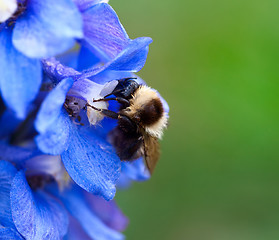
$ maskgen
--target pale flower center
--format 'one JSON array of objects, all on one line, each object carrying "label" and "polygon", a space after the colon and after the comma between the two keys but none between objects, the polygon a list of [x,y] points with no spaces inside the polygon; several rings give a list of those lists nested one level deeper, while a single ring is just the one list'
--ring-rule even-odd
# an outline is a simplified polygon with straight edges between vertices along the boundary
[{"label": "pale flower center", "polygon": [[3,22],[7,20],[11,17],[12,17],[15,12],[16,12],[17,8],[17,0],[0,0],[0,22]]}]

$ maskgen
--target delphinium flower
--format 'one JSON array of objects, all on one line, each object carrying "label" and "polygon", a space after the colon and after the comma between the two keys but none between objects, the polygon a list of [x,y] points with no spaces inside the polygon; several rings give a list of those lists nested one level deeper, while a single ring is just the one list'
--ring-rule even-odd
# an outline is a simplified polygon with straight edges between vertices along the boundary
[{"label": "delphinium flower", "polygon": [[[121,161],[110,144],[106,140],[106,127],[91,126],[92,124],[96,125],[103,117],[100,113],[90,108],[84,109],[87,103],[94,105],[93,100],[103,97],[115,88],[117,81],[110,81],[106,83],[106,80],[101,84],[86,78],[80,73],[71,68],[64,66],[54,59],[50,59],[43,62],[43,67],[46,73],[52,81],[51,84],[56,85],[43,102],[36,119],[35,124],[36,129],[40,133],[35,139],[40,150],[48,154],[60,154],[66,169],[76,183],[88,191],[101,196],[108,200],[113,198],[116,190],[115,186],[116,182],[120,175]],[[141,69],[145,61],[148,49],[147,46],[152,40],[148,38],[141,38],[131,43],[112,60],[101,66],[97,66],[87,71],[85,75],[93,77],[98,75],[107,76],[105,75],[118,76],[125,69],[125,71],[135,71]],[[79,115],[84,123],[77,125],[75,120]],[[107,107],[107,103],[98,103],[103,108]]]},{"label": "delphinium flower", "polygon": [[[55,154],[60,154],[67,170],[73,179],[82,187],[95,194],[102,195],[107,199],[114,196],[115,191],[115,179],[119,178],[120,162],[118,157],[112,166],[118,165],[118,171],[113,170],[113,175],[110,170],[106,172],[110,177],[106,179],[107,185],[102,184],[102,189],[97,186],[98,181],[93,181],[91,171],[96,172],[94,164],[98,164],[98,169],[106,168],[103,163],[108,164],[106,156],[102,156],[100,160],[96,161],[96,154],[93,154],[82,160],[78,158],[77,152],[102,152],[97,149],[102,149],[107,143],[107,134],[116,124],[106,126],[108,122],[113,122],[112,120],[108,120],[96,125],[101,119],[98,112],[89,107],[85,107],[88,102],[90,105],[99,104],[101,102],[93,103],[93,99],[97,99],[101,98],[114,88],[117,81],[112,81],[112,79],[119,79],[125,77],[135,77],[133,72],[141,69],[145,61],[148,44],[152,41],[148,38],[141,38],[131,44],[114,59],[104,65],[94,67],[80,73],[71,68],[64,66],[55,59],[44,60],[43,64],[45,71],[55,84],[59,82],[43,103],[36,120],[36,127],[40,134],[36,139],[39,148],[46,153],[53,154],[56,150]],[[146,168],[142,158],[134,162],[130,163],[122,162],[122,181],[125,177],[134,180],[145,180],[149,178],[150,174]],[[49,134],[54,135],[59,135],[61,128],[70,130],[70,134],[65,136],[57,142],[56,138],[49,139]],[[84,121],[79,127],[74,120],[81,116]],[[64,120],[61,127],[58,123],[58,111]],[[161,98],[165,112],[168,112],[168,106],[164,99]],[[108,108],[106,103],[102,102],[102,109]],[[100,136],[98,145],[96,143],[96,135]],[[138,83],[145,84],[141,79],[137,77]],[[93,134],[95,142],[89,139]],[[72,141],[75,143],[68,145],[64,144]],[[112,177],[117,173],[117,177],[112,181]],[[85,138],[87,144],[81,143]],[[71,167],[73,162],[75,162],[75,168]],[[66,115],[65,109],[71,113]],[[73,121],[69,121],[69,115]],[[78,131],[73,131],[70,129],[76,129]],[[73,79],[76,79],[73,84]]]},{"label": "delphinium flower", "polygon": [[1,55],[0,62],[0,70],[1,74],[0,81],[1,94],[7,106],[15,112],[19,118],[25,118],[29,104],[36,96],[40,87],[42,77],[40,59],[62,53],[74,45],[75,39],[83,38],[82,21],[82,17],[77,7],[72,0],[50,0],[46,1],[36,0],[2,0],[0,6],[1,17],[0,22],[0,51]]},{"label": "delphinium flower", "polygon": [[[4,5],[0,5],[1,20],[0,31],[0,70],[3,74],[0,78],[0,89],[6,108],[0,103],[0,195],[0,239],[123,239],[123,235],[118,231],[123,231],[127,224],[127,219],[117,207],[113,199],[117,186],[128,185],[131,180],[141,181],[148,179],[150,175],[142,158],[131,162],[121,162],[115,150],[107,138],[109,131],[115,127],[118,122],[107,118],[90,106],[118,111],[119,104],[111,102],[96,102],[92,100],[102,98],[113,91],[120,78],[136,78],[139,83],[144,84],[143,80],[134,75],[144,66],[148,52],[148,47],[152,40],[146,37],[134,39],[130,39],[111,6],[106,1],[98,0],[22,0],[14,1],[3,0]],[[169,112],[167,103],[161,98],[165,112]],[[69,49],[76,43],[74,50],[61,55],[65,50]]]},{"label": "delphinium flower", "polygon": [[[59,155],[47,155],[41,152],[36,146],[33,141],[34,129],[27,126],[30,122],[21,122],[14,118],[6,110],[1,116],[1,122],[2,126],[7,131],[1,131],[0,138],[0,209],[0,239],[93,239],[109,239],[116,240],[125,238],[119,231],[123,231],[128,223],[127,219],[118,208],[113,200],[108,202],[102,198],[96,197],[77,186],[70,178],[66,171]],[[23,124],[27,129],[23,136],[19,136],[18,132]],[[15,143],[22,146],[15,146],[9,143]]]},{"label": "delphinium flower", "polygon": [[1,16],[0,23],[0,50],[1,54],[0,63],[0,70],[1,74],[0,81],[1,93],[6,105],[16,113],[19,118],[24,118],[27,113],[29,105],[37,95],[42,79],[42,72],[40,59],[55,56],[64,52],[73,46],[78,41],[84,48],[88,48],[94,53],[96,60],[108,61],[113,58],[132,41],[126,33],[113,9],[105,1],[97,0],[50,0],[46,1],[36,0],[2,0],[0,7]]},{"label": "delphinium flower", "polygon": [[39,155],[21,163],[22,169],[19,163],[15,166],[5,160],[0,160],[0,189],[1,195],[0,204],[1,208],[0,217],[0,239],[63,239],[105,239],[110,239],[114,240],[123,239],[124,237],[119,231],[123,231],[127,224],[127,219],[117,207],[113,201],[107,202],[103,199],[95,197],[91,195],[77,186],[68,179],[64,168],[58,156]]}]

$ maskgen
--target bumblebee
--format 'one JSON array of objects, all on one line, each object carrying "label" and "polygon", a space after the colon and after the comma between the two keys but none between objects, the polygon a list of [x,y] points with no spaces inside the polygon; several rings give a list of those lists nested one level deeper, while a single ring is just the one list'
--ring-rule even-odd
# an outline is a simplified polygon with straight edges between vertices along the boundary
[{"label": "bumblebee", "polygon": [[168,122],[168,115],[164,110],[162,102],[156,91],[145,85],[138,84],[135,80],[135,78],[125,78],[119,80],[115,88],[112,92],[101,99],[93,100],[93,102],[106,101],[110,101],[114,100],[120,103],[120,108],[118,112],[105,109],[100,109],[90,105],[88,106],[100,112],[106,116],[118,120],[117,128],[115,128],[109,133],[108,138],[109,142],[115,147],[117,153],[121,160],[125,161],[129,161],[144,157],[145,163],[151,174],[152,174],[160,155],[158,139],[162,139],[163,131],[167,126]]}]

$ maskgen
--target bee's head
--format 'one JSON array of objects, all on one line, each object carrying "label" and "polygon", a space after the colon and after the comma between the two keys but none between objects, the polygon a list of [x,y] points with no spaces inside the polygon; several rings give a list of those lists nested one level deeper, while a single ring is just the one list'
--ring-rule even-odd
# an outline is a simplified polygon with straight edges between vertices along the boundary
[{"label": "bee's head", "polygon": [[134,93],[139,87],[139,84],[133,79],[137,79],[135,78],[126,78],[118,80],[118,84],[117,85],[111,94],[115,95],[116,97],[120,97],[128,100],[128,99],[132,98],[132,96]]}]

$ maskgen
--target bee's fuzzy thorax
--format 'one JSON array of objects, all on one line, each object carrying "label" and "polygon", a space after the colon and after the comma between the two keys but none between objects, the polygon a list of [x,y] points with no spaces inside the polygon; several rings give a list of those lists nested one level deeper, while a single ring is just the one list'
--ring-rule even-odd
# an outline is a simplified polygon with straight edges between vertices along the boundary
[{"label": "bee's fuzzy thorax", "polygon": [[153,125],[145,127],[145,131],[154,137],[159,138],[157,139],[162,139],[163,134],[163,130],[167,127],[168,119],[167,114],[164,112],[163,116],[155,123]]},{"label": "bee's fuzzy thorax", "polygon": [[163,134],[163,129],[166,128],[168,119],[167,115],[163,109],[163,105],[156,91],[145,85],[141,85],[134,93],[130,102],[130,106],[123,110],[123,113],[132,119],[136,122],[143,127],[146,132],[156,138],[161,138]]}]

